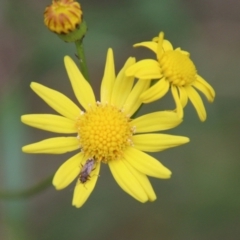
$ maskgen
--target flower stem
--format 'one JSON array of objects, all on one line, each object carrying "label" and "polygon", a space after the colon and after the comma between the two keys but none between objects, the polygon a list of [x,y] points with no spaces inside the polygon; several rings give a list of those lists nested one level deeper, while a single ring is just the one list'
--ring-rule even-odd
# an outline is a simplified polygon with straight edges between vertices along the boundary
[{"label": "flower stem", "polygon": [[80,64],[80,68],[83,75],[88,82],[89,82],[89,76],[86,62],[85,53],[84,55],[83,39],[75,41],[75,44],[77,49],[77,53]]},{"label": "flower stem", "polygon": [[51,186],[52,181],[53,177],[53,175],[52,175],[48,177],[41,182],[32,187],[29,188],[29,189],[18,191],[0,191],[0,199],[7,199],[11,200],[21,198],[25,198],[30,197],[44,190],[50,186]]}]

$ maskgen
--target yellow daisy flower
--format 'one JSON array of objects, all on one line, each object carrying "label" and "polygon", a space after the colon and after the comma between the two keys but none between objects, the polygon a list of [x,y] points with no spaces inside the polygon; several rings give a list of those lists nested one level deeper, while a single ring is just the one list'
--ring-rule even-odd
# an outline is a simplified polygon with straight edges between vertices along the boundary
[{"label": "yellow daisy flower", "polygon": [[209,102],[213,102],[215,95],[215,91],[202,77],[197,74],[197,70],[194,64],[190,58],[190,54],[189,53],[178,48],[174,49],[170,42],[164,39],[164,33],[160,32],[159,36],[150,41],[135,44],[134,47],[140,47],[138,46],[146,47],[153,51],[156,55],[157,60],[147,59],[139,61],[127,69],[126,74],[128,76],[134,76],[141,79],[159,79],[159,81],[143,93],[140,97],[145,104],[159,99],[165,95],[170,87],[176,105],[176,109],[179,116],[181,119],[183,116],[183,109],[186,105],[189,98],[196,110],[201,121],[206,121],[206,112],[201,98],[196,90],[196,89],[204,94]]},{"label": "yellow daisy flower", "polygon": [[53,184],[58,191],[66,187],[77,177],[77,182],[74,191],[72,204],[77,207],[81,207],[94,189],[99,173],[101,163],[107,163],[116,181],[122,189],[140,202],[154,201],[156,196],[147,176],[166,179],[171,176],[171,172],[158,161],[142,151],[155,152],[183,144],[189,141],[187,137],[167,135],[153,132],[173,128],[181,122],[176,113],[168,111],[156,112],[144,115],[133,120],[131,117],[141,105],[139,97],[150,85],[150,80],[139,80],[134,86],[134,78],[125,76],[125,70],[135,63],[135,59],[130,57],[116,77],[115,72],[113,53],[109,48],[107,55],[105,70],[101,86],[100,102],[96,102],[95,96],[90,85],[85,79],[71,58],[67,56],[64,59],[65,65],[74,93],[80,104],[81,108],[61,93],[37,83],[31,83],[31,89],[37,94],[60,115],[44,114],[28,114],[21,117],[22,122],[33,127],[48,131],[66,134],[75,134],[72,136],[51,138],[25,146],[21,149],[27,153],[37,153],[60,154],[76,150],[80,151],[63,163],[57,171],[53,179]]}]

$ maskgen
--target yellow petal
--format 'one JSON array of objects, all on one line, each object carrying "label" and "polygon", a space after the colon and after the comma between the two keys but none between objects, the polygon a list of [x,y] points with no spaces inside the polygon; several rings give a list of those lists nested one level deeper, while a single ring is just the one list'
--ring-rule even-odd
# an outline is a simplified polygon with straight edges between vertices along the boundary
[{"label": "yellow petal", "polygon": [[132,147],[130,147],[124,151],[124,158],[135,168],[142,173],[153,177],[167,179],[171,177],[171,171],[164,166],[158,161],[156,159],[145,153]]},{"label": "yellow petal", "polygon": [[139,61],[130,67],[126,70],[126,75],[129,76],[134,76],[140,79],[158,79],[162,77],[161,70],[158,61],[150,59],[145,59],[147,60],[143,60]]},{"label": "yellow petal", "polygon": [[21,116],[21,121],[26,124],[33,127],[52,132],[61,133],[76,133],[77,131],[76,127],[75,126],[75,121],[66,118],[61,116],[50,114],[29,114]]},{"label": "yellow petal", "polygon": [[142,103],[141,98],[140,100],[140,96],[150,85],[151,80],[138,80],[138,82],[137,82],[126,100],[125,104],[123,105],[123,109],[124,111],[129,117],[133,115],[141,105]]},{"label": "yellow petal", "polygon": [[40,84],[33,82],[32,82],[30,86],[35,93],[39,96],[50,106],[56,111],[67,118],[74,120],[79,116],[80,112],[81,111],[79,107],[63,94],[52,89],[46,87]]},{"label": "yellow petal", "polygon": [[183,109],[187,104],[188,100],[188,95],[184,87],[179,86],[178,88],[180,96],[180,101]]},{"label": "yellow petal", "polygon": [[86,109],[87,109],[91,106],[95,105],[96,103],[95,97],[91,86],[85,79],[74,62],[69,56],[65,56],[64,59],[64,61],[67,72],[69,78],[74,92],[76,97],[81,105]]},{"label": "yellow petal", "polygon": [[205,121],[207,116],[206,111],[201,98],[197,92],[193,87],[189,86],[185,88],[188,94],[189,98],[193,105],[201,121]]},{"label": "yellow petal", "polygon": [[86,201],[92,192],[95,186],[98,179],[99,174],[100,170],[100,163],[98,163],[95,168],[91,173],[91,178],[85,183],[84,184],[82,183],[78,180],[74,190],[73,200],[72,201],[72,205],[78,208],[80,208]]},{"label": "yellow petal", "polygon": [[135,177],[129,170],[122,160],[113,160],[109,162],[109,166],[114,178],[122,189],[130,195],[139,201],[143,203],[147,201],[148,199],[148,197],[145,192],[138,180]]},{"label": "yellow petal", "polygon": [[80,170],[81,162],[83,159],[83,153],[79,153],[77,154],[66,161],[61,165],[55,174],[53,180],[53,184],[57,190],[60,190],[66,187],[80,174]]},{"label": "yellow petal", "polygon": [[186,143],[189,142],[189,138],[181,136],[177,136],[165,134],[140,134],[138,135],[134,135],[132,139],[133,139],[133,143],[135,148],[142,151],[153,152],[163,151],[163,150],[181,145]]},{"label": "yellow petal", "polygon": [[127,77],[125,74],[126,69],[135,63],[135,58],[130,57],[126,62],[124,66],[119,73],[114,84],[112,93],[111,98],[111,104],[121,109],[127,98],[131,90],[134,83],[134,77]]},{"label": "yellow petal", "polygon": [[167,40],[163,40],[163,44],[162,45],[164,52],[168,51],[172,51],[173,49],[173,47],[171,43]]},{"label": "yellow petal", "polygon": [[175,51],[177,51],[181,52],[181,54],[185,55],[189,57],[190,57],[190,53],[181,49],[180,47],[176,48]]},{"label": "yellow petal", "polygon": [[169,81],[165,80],[166,79],[162,79],[160,80],[146,91],[140,96],[141,100],[145,103],[149,103],[157,100],[164,96],[168,91],[169,89]]},{"label": "yellow petal", "polygon": [[164,52],[163,51],[163,47],[164,37],[164,33],[162,32],[159,33],[158,42],[157,57],[157,58],[160,62],[160,60]]},{"label": "yellow petal", "polygon": [[197,88],[199,90],[205,95],[209,102],[213,102],[215,97],[215,92],[213,88],[202,78],[199,76],[197,76],[197,80],[193,83],[193,86]]},{"label": "yellow petal", "polygon": [[157,54],[157,50],[158,44],[155,42],[149,41],[145,41],[147,42],[143,42],[132,45],[135,47],[144,47],[148,48],[154,52],[156,54]]},{"label": "yellow petal", "polygon": [[184,113],[183,111],[183,107],[180,100],[178,92],[177,87],[173,85],[171,85],[171,90],[176,106],[176,110],[179,118],[183,118]]},{"label": "yellow petal", "polygon": [[138,181],[146,193],[148,197],[149,201],[153,201],[157,198],[155,193],[149,180],[147,176],[144,174],[138,171],[129,164],[128,161],[123,159],[124,160],[122,160],[127,167],[134,176]]},{"label": "yellow petal", "polygon": [[100,96],[101,98],[101,102],[105,104],[106,103],[110,103],[111,99],[111,96],[116,77],[115,73],[115,69],[114,62],[113,52],[111,48],[109,48],[107,54],[106,62],[105,67],[104,74],[101,85],[101,91]]},{"label": "yellow petal", "polygon": [[178,125],[183,121],[179,118],[177,114],[172,111],[158,111],[160,112],[156,112],[144,115],[135,119],[131,122],[131,125],[136,127],[136,133],[147,132],[152,132],[157,131],[170,129]]},{"label": "yellow petal", "polygon": [[27,145],[22,148],[22,151],[26,153],[39,153],[56,154],[60,154],[69,152],[79,149],[79,143],[76,137],[55,137],[57,138],[52,138],[48,139],[35,143]]}]

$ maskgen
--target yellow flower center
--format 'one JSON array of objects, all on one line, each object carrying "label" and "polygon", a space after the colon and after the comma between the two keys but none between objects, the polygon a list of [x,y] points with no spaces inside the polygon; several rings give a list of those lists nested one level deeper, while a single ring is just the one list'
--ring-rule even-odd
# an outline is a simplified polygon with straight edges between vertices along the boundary
[{"label": "yellow flower center", "polygon": [[188,56],[183,54],[179,51],[168,51],[164,53],[159,61],[162,71],[164,77],[171,83],[178,86],[182,86],[190,84],[196,79],[197,70],[194,64]]},{"label": "yellow flower center", "polygon": [[44,22],[47,27],[52,31],[59,34],[67,34],[75,30],[82,21],[82,11],[79,3],[74,0],[53,0],[51,5],[46,8],[44,14]]},{"label": "yellow flower center", "polygon": [[103,105],[99,103],[86,112],[81,114],[78,119],[76,124],[78,132],[78,137],[81,149],[87,157],[94,157],[97,161],[101,161],[105,163],[111,160],[115,160],[121,158],[126,147],[132,145],[132,136],[134,132],[134,128],[130,124],[130,119],[120,110],[113,106],[109,105]]}]

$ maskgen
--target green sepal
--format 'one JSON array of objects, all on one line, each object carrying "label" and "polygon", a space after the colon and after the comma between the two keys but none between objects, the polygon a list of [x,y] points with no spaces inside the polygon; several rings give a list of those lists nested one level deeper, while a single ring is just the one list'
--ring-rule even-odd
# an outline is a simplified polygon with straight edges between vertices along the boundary
[{"label": "green sepal", "polygon": [[63,41],[68,42],[75,42],[79,40],[82,40],[85,35],[87,31],[87,26],[85,21],[83,20],[81,23],[74,31],[67,34],[57,34]]}]

